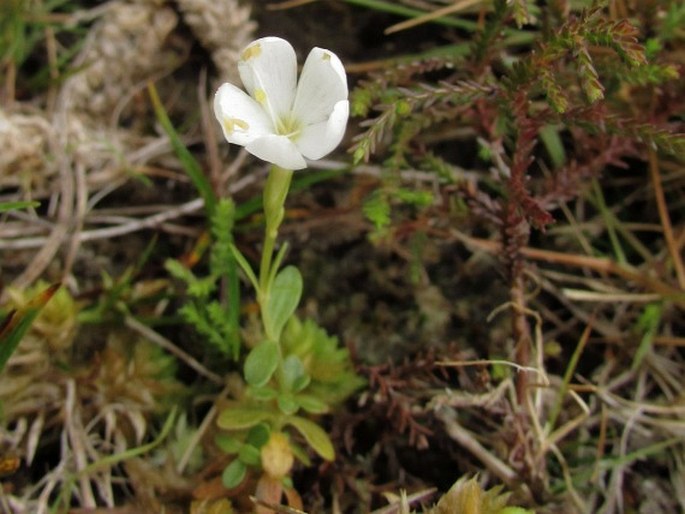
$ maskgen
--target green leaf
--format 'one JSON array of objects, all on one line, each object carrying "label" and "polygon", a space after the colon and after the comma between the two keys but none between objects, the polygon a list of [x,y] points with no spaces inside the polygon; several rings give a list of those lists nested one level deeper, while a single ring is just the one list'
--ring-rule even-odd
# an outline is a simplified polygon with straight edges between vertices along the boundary
[{"label": "green leaf", "polygon": [[283,393],[279,395],[277,400],[278,406],[282,413],[287,415],[291,415],[295,413],[299,410],[299,406],[292,393]]},{"label": "green leaf", "polygon": [[286,391],[298,392],[308,385],[311,379],[307,374],[301,359],[296,355],[289,355],[284,361],[282,367],[282,372],[281,376],[282,382],[282,386]]},{"label": "green leaf", "polygon": [[191,270],[179,261],[174,259],[167,259],[164,264],[165,269],[175,278],[183,281],[184,282],[189,283],[196,279]]},{"label": "green leaf", "polygon": [[312,395],[300,394],[295,397],[300,407],[306,411],[313,414],[324,414],[329,412],[329,407],[327,403],[320,399]]},{"label": "green leaf", "polygon": [[661,304],[653,303],[645,306],[643,313],[640,316],[637,323],[638,330],[642,332],[641,341],[635,353],[631,367],[631,371],[635,371],[639,368],[650,349],[651,349],[654,338],[658,333],[659,327],[661,323],[662,313],[662,309]]},{"label": "green leaf", "polygon": [[231,244],[230,249],[234,258],[247,277],[250,281],[256,292],[259,288],[258,281],[249,263],[235,245]]},{"label": "green leaf", "polygon": [[34,201],[17,201],[15,202],[0,202],[0,212],[4,212],[12,210],[23,209],[31,207],[36,207],[40,205],[40,202]]},{"label": "green leaf", "polygon": [[528,9],[527,0],[515,0],[509,3],[512,5],[513,14],[516,24],[519,29],[524,25],[531,22],[532,19],[529,13]]},{"label": "green leaf", "polygon": [[238,459],[236,459],[229,464],[224,470],[222,474],[222,483],[226,488],[231,489],[236,488],[245,478],[247,469],[246,465]]},{"label": "green leaf", "polygon": [[260,454],[260,450],[254,446],[248,444],[244,444],[240,449],[238,453],[238,457],[240,461],[249,466],[256,466],[260,464],[261,460]]},{"label": "green leaf", "polygon": [[[284,355],[297,355],[302,361],[311,380],[305,389],[308,395],[315,396],[329,406],[343,401],[357,389],[364,385],[364,380],[355,373],[347,350],[340,347],[338,339],[328,334],[312,320],[301,321],[294,315],[283,330],[281,341]],[[300,391],[296,385],[294,392]]]},{"label": "green leaf", "polygon": [[307,373],[298,377],[294,382],[292,390],[295,392],[299,392],[305,389],[311,382],[311,377]]},{"label": "green leaf", "polygon": [[375,229],[379,231],[389,226],[391,222],[391,210],[389,201],[386,195],[377,190],[373,192],[366,198],[362,207],[362,211],[365,217],[373,224]]},{"label": "green leaf", "polygon": [[244,376],[247,383],[254,387],[259,387],[265,385],[270,379],[277,367],[280,357],[280,350],[278,344],[273,341],[268,340],[260,343],[249,352],[244,365]]},{"label": "green leaf", "polygon": [[261,448],[269,439],[270,435],[270,429],[268,425],[264,423],[260,423],[251,429],[247,435],[246,442],[252,446],[257,448]]},{"label": "green leaf", "polygon": [[227,430],[238,430],[250,428],[272,417],[272,413],[267,410],[254,408],[243,407],[239,408],[227,408],[220,413],[216,424],[221,428]]},{"label": "green leaf", "polygon": [[431,192],[425,191],[418,191],[407,188],[398,188],[394,193],[396,198],[402,202],[411,205],[419,207],[426,207],[432,204],[435,200],[434,196]]},{"label": "green leaf", "polygon": [[7,362],[18,346],[21,340],[28,330],[33,322],[47,302],[52,298],[59,288],[60,283],[52,285],[32,299],[25,307],[18,310],[11,311],[0,324],[0,372],[3,370]]},{"label": "green leaf", "polygon": [[237,333],[232,325],[232,318],[226,308],[218,300],[213,300],[204,306],[210,323],[214,333],[214,337],[210,340],[223,354],[228,355],[235,359],[237,358],[239,341],[234,337]]},{"label": "green leaf", "polygon": [[278,341],[283,328],[296,309],[301,297],[303,285],[302,277],[298,269],[293,266],[287,266],[278,273],[272,285],[264,314],[264,322],[267,335],[275,341]]},{"label": "green leaf", "polygon": [[540,129],[539,134],[540,138],[543,143],[552,162],[554,168],[560,168],[564,166],[566,162],[566,155],[562,140],[559,134],[559,127],[552,125],[545,125]]},{"label": "green leaf", "polygon": [[215,278],[211,276],[200,278],[198,278],[188,283],[188,294],[193,297],[203,300],[205,300],[213,294],[217,286]]},{"label": "green leaf", "polygon": [[214,439],[215,444],[225,453],[230,454],[234,454],[239,451],[243,444],[236,438],[222,433],[217,435]]},{"label": "green leaf", "polygon": [[312,464],[311,459],[304,448],[292,441],[290,441],[290,447],[292,452],[296,459],[300,462],[306,467],[310,467]]},{"label": "green leaf", "polygon": [[325,460],[332,461],[335,457],[335,453],[332,442],[326,432],[317,424],[307,419],[297,416],[292,416],[287,419],[286,423],[291,425],[297,429],[311,447]]},{"label": "green leaf", "polygon": [[258,401],[267,401],[275,399],[278,395],[278,391],[272,387],[265,386],[261,387],[249,387],[248,390],[249,396]]},{"label": "green leaf", "polygon": [[213,274],[227,277],[233,273],[235,269],[235,261],[230,247],[233,242],[233,235],[235,216],[235,204],[230,198],[221,198],[217,204],[213,215],[210,221],[210,230],[213,242],[210,252],[210,268]]},{"label": "green leaf", "polygon": [[217,204],[210,222],[210,227],[214,242],[210,252],[210,265],[211,275],[220,277],[222,283],[221,320],[218,326],[223,327],[222,333],[226,351],[234,361],[238,360],[240,352],[240,285],[236,260],[232,251],[233,233],[235,217],[235,203],[230,199],[222,197]]}]

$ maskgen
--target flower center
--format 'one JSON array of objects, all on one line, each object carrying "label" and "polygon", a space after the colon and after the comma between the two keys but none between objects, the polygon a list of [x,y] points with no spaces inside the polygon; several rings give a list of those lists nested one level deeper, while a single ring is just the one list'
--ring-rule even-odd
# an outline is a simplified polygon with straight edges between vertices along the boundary
[{"label": "flower center", "polygon": [[276,120],[276,127],[275,127],[277,134],[285,136],[294,142],[299,137],[302,127],[302,123],[290,113]]},{"label": "flower center", "polygon": [[291,112],[283,116],[279,116],[274,111],[271,105],[264,89],[256,89],[254,92],[254,98],[268,114],[271,118],[277,134],[287,137],[293,141],[294,141],[299,137],[302,127],[301,123]]}]

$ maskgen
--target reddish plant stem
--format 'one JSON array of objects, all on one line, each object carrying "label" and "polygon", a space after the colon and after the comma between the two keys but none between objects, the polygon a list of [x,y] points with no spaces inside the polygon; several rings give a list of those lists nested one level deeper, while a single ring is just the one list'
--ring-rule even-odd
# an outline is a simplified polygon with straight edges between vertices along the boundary
[{"label": "reddish plant stem", "polygon": [[[523,274],[519,273],[512,281],[510,291],[512,305],[513,309],[512,326],[512,330],[515,343],[514,350],[514,357],[516,363],[523,366],[527,366],[530,360],[530,348],[532,342],[530,332],[525,313],[525,302]],[[521,370],[517,373],[515,382],[517,399],[519,406],[524,404],[528,386],[528,372]]]},{"label": "reddish plant stem", "polygon": [[[536,143],[538,124],[526,115],[528,103],[525,93],[519,92],[514,99],[514,111],[518,134],[510,168],[510,174],[507,186],[509,195],[504,211],[502,230],[504,258],[508,268],[510,284],[510,297],[513,309],[512,324],[512,332],[515,343],[514,352],[514,361],[521,366],[528,366],[530,358],[530,332],[525,314],[526,310],[524,289],[523,258],[520,250],[527,245],[529,237],[529,228],[531,224],[542,228],[551,221],[551,217],[530,194],[526,188],[527,172],[533,160],[532,151]],[[527,392],[528,378],[526,372],[520,371],[516,377],[517,400],[519,405],[524,405]]]}]

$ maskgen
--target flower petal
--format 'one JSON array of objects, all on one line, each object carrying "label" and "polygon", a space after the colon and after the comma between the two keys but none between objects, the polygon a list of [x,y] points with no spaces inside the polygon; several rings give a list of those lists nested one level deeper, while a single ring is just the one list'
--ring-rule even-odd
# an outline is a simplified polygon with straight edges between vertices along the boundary
[{"label": "flower petal", "polygon": [[218,90],[214,99],[214,111],[217,119],[221,125],[224,135],[228,142],[244,146],[259,137],[269,134],[274,134],[275,130],[269,118],[260,105],[243,91],[230,83],[224,83]]},{"label": "flower petal", "polygon": [[274,135],[267,135],[254,140],[245,146],[246,150],[260,159],[270,162],[285,169],[293,170],[305,168],[307,165],[302,155],[295,144],[291,140],[284,136]]},{"label": "flower petal", "polygon": [[313,48],[307,58],[301,74],[293,107],[294,116],[306,125],[322,122],[328,119],[335,105],[340,101],[348,99],[348,91],[347,80],[344,68],[339,58],[331,51],[319,48]]},{"label": "flower petal", "polygon": [[299,150],[306,158],[314,160],[319,159],[323,157],[332,151],[338,146],[344,135],[349,115],[349,103],[346,99],[336,103],[329,118],[325,121],[307,126],[302,131],[296,143]]},{"label": "flower petal", "polygon": [[243,50],[238,65],[240,76],[248,93],[261,104],[271,117],[274,126],[279,118],[289,114],[295,95],[297,79],[297,60],[295,52],[290,43],[283,39],[275,37],[265,37],[254,41]]}]

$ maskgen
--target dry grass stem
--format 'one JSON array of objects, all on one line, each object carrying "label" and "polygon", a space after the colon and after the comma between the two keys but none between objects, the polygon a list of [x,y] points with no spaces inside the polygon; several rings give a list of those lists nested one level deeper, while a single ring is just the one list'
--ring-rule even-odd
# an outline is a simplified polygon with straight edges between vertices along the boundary
[{"label": "dry grass stem", "polygon": [[[454,409],[444,407],[436,411],[436,417],[444,423],[447,434],[459,444],[481,461],[485,466],[489,470],[502,481],[512,487],[516,487],[518,480],[518,474],[504,462],[495,456],[476,440],[476,438],[459,424]],[[524,492],[527,488],[523,486]]]},{"label": "dry grass stem", "polygon": [[418,26],[444,16],[446,16],[460,12],[481,4],[485,4],[483,0],[456,0],[453,4],[440,8],[421,16],[398,23],[387,28],[384,32],[387,35]]},{"label": "dry grass stem", "polygon": [[201,363],[173,343],[131,316],[127,316],[125,320],[126,326],[137,332],[156,344],[173,354],[183,361],[201,375],[204,376],[216,384],[223,384],[224,380],[220,376],[204,367]]}]

